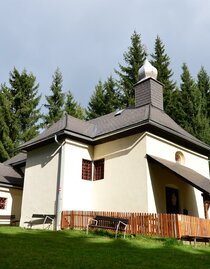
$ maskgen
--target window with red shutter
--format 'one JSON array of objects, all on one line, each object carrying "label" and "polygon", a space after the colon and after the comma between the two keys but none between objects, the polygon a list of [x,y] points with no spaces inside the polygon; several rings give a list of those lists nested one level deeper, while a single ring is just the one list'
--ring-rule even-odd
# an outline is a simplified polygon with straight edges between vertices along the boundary
[{"label": "window with red shutter", "polygon": [[83,159],[82,162],[82,179],[87,180],[92,180],[92,161]]},{"label": "window with red shutter", "polygon": [[93,180],[99,180],[104,178],[104,159],[102,159],[94,161],[94,175]]},{"label": "window with red shutter", "polygon": [[0,209],[5,209],[6,208],[7,198],[0,197]]},{"label": "window with red shutter", "polygon": [[[82,179],[87,180],[100,180],[104,178],[104,159],[97,160],[92,162],[92,161],[84,159],[82,159]],[[94,167],[93,176],[92,178],[92,166]]]}]

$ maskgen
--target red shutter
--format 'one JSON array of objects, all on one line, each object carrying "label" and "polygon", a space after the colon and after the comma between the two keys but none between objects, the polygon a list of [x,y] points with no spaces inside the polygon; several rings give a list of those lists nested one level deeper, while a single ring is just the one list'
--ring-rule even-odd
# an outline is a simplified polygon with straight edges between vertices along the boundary
[{"label": "red shutter", "polygon": [[92,161],[83,159],[82,162],[82,179],[87,180],[91,180],[92,178]]}]

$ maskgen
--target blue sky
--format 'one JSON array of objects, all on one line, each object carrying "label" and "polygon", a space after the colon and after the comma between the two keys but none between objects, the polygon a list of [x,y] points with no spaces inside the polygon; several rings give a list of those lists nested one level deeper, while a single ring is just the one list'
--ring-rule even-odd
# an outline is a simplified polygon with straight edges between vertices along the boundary
[{"label": "blue sky", "polygon": [[135,29],[141,35],[142,43],[146,45],[149,54],[153,52],[155,39],[158,34],[165,45],[166,52],[170,58],[175,80],[179,80],[181,72],[181,66],[183,62],[187,63],[192,75],[196,76],[202,64],[210,75],[210,36],[209,32],[210,26],[210,0],[184,0],[180,1],[156,0],[145,1],[139,0],[7,0],[0,3],[0,83],[8,83],[9,73],[15,66],[20,72],[25,68],[28,72],[32,72],[36,77],[39,84],[43,103],[45,95],[50,95],[49,87],[52,81],[52,75],[58,66],[63,74],[63,90],[72,92],[74,97],[82,106],[86,107],[90,97],[99,79],[105,80],[118,67],[118,63],[123,63],[123,54],[130,44],[130,37]]}]

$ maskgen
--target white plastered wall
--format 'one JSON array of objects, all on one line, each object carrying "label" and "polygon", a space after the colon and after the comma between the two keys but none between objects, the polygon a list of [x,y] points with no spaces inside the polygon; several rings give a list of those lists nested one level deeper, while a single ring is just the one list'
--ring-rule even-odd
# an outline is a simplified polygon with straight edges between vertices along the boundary
[{"label": "white plastered wall", "polygon": [[[56,197],[58,188],[57,183],[61,174],[61,210],[83,210],[131,212],[157,212],[152,183],[149,170],[147,163],[146,154],[153,155],[170,161],[174,161],[176,151],[182,151],[185,157],[185,165],[195,170],[205,176],[209,178],[208,162],[206,157],[195,153],[170,142],[148,133],[143,134],[138,134],[97,145],[93,146],[74,141],[66,140],[63,146],[63,157],[62,172],[58,169],[59,163],[59,145],[55,143],[33,150],[29,152],[26,167],[22,207],[21,226],[26,221],[30,219],[33,213],[43,213],[56,214]],[[82,159],[93,160],[101,159],[105,158],[104,175],[104,179],[96,181],[87,181],[82,179]],[[198,206],[199,216],[203,217],[203,203],[200,191],[192,188],[195,194],[196,202]],[[190,191],[184,186],[180,186],[183,190]]]},{"label": "white plastered wall", "polygon": [[[146,138],[146,152],[147,154],[162,158],[175,163],[175,153],[180,150],[184,155],[185,160],[184,165],[192,169],[206,177],[209,178],[209,173],[208,158],[195,152],[191,151],[184,147],[182,147],[169,141],[160,138],[151,134],[147,133]],[[184,184],[180,182],[176,183],[174,180],[170,181],[163,178],[163,184],[170,186],[176,186],[180,189],[182,189],[182,196],[187,193],[184,193],[184,188],[189,192],[194,192],[197,208],[199,218],[200,217],[204,217],[203,199],[200,191],[195,188],[188,186],[188,187]],[[148,208],[149,212],[157,212],[151,178],[150,175],[149,169],[147,166],[147,170],[148,202]],[[187,203],[181,198],[181,204]],[[188,207],[191,208],[189,204],[191,202],[188,201]],[[191,210],[192,214],[197,210]],[[160,189],[160,193],[165,194]],[[164,197],[162,202],[165,203]]]},{"label": "white plastered wall", "polygon": [[22,208],[21,220],[20,225],[23,226],[25,221],[30,221],[32,214],[55,214],[56,210],[56,192],[57,188],[58,172],[59,154],[57,150],[59,146],[55,143],[41,147],[28,152],[28,154],[25,172],[24,187],[23,195]]},{"label": "white plastered wall", "polygon": [[104,180],[93,181],[93,210],[126,212],[147,212],[147,197],[146,174],[146,167],[145,150],[146,148],[144,135],[140,134],[136,134],[125,138],[123,138],[95,146],[94,151],[94,160],[105,158],[105,163]]},{"label": "white plastered wall", "polygon": [[64,177],[63,181],[62,194],[62,210],[92,210],[91,195],[92,197],[92,181],[82,180],[82,159],[93,160],[93,146],[69,140],[66,140],[64,147],[64,152],[65,156],[64,161],[64,171],[63,175]]},{"label": "white plastered wall", "polygon": [[[63,192],[63,210],[90,210],[99,211],[138,212],[147,212],[146,172],[145,146],[145,142],[141,134],[140,134],[120,139],[95,146],[93,151],[93,147],[84,144],[80,144],[73,141],[66,141],[65,148],[65,156]],[[93,160],[97,160],[103,158],[105,159],[104,172],[104,179],[95,181],[89,181],[81,179],[82,169],[82,159]]]}]

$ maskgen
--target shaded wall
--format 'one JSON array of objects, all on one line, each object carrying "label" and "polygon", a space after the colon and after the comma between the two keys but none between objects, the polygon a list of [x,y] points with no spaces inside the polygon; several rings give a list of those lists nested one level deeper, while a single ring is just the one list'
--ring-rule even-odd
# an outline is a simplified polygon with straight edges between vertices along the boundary
[{"label": "shaded wall", "polygon": [[22,194],[23,191],[19,189],[12,188],[8,188],[0,187],[0,197],[7,198],[6,208],[4,209],[0,209],[0,215],[15,215],[16,217],[16,219],[20,220],[21,212]]},{"label": "shaded wall", "polygon": [[58,170],[58,166],[59,154],[57,151],[58,146],[55,142],[51,144],[31,151],[28,154],[25,172],[24,187],[23,195],[22,208],[21,220],[20,225],[24,227],[24,222],[31,220],[32,214],[55,214],[56,208],[56,196],[57,190]]},{"label": "shaded wall", "polygon": [[167,213],[166,208],[166,187],[177,189],[179,194],[179,214],[183,214],[185,208],[185,210],[187,210],[189,215],[198,217],[199,216],[198,211],[194,189],[192,186],[184,182],[177,176],[168,170],[162,167],[157,164],[151,163],[153,164],[149,164],[149,169],[151,177],[152,185],[155,201],[157,213]]}]

